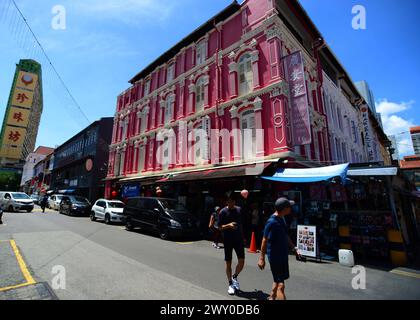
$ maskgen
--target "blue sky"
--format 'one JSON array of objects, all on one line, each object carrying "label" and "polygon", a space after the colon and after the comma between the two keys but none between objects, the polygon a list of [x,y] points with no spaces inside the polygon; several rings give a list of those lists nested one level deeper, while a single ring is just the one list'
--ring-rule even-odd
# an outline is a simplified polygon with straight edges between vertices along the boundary
[{"label": "blue sky", "polygon": [[[230,0],[197,1],[193,0],[38,0],[35,8],[30,0],[15,0],[18,4],[46,50],[52,61],[80,105],[91,121],[104,116],[114,116],[116,96],[127,87],[129,79],[158,56],[209,18],[230,4]],[[302,0],[301,2],[349,73],[354,81],[363,79],[368,81],[374,92],[379,109],[384,115],[384,125],[388,133],[399,133],[408,130],[408,126],[420,123],[418,108],[420,93],[417,86],[420,82],[420,45],[417,34],[420,11],[420,3],[416,0]],[[44,82],[44,109],[37,144],[52,146],[61,144],[88,124],[74,105],[70,103],[57,79],[46,71]],[[11,16],[2,20],[0,16],[0,115],[4,115],[15,66],[20,58],[38,58],[40,54],[30,56],[24,46],[18,46],[25,37]],[[355,31],[352,27],[352,7],[357,4],[365,6],[367,13],[367,29]],[[51,27],[52,9],[57,3],[66,9],[66,30],[55,30]],[[412,153],[411,142],[408,135],[399,135],[400,150],[402,154]]]}]

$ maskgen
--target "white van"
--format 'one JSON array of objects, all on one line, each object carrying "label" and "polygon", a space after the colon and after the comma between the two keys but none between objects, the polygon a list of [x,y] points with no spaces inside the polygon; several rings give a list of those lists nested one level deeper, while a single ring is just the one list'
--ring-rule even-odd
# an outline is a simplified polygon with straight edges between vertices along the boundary
[{"label": "white van", "polygon": [[23,210],[28,212],[28,213],[33,211],[34,207],[34,203],[32,199],[25,193],[19,192],[0,192],[0,204],[4,211],[12,212],[17,211]]}]

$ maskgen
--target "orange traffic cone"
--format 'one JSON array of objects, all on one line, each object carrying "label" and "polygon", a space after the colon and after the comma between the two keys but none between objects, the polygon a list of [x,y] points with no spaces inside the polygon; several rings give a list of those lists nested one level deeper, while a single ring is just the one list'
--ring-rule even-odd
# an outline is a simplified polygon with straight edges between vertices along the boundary
[{"label": "orange traffic cone", "polygon": [[257,253],[256,241],[255,234],[253,231],[252,235],[250,247],[248,251],[250,253]]}]

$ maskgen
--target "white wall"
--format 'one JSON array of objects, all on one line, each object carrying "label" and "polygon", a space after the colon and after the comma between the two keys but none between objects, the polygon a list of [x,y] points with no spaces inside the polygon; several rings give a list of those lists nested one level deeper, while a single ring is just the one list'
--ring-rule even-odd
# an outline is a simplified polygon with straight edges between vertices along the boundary
[{"label": "white wall", "polygon": [[[329,130],[331,151],[333,161],[338,164],[347,162],[354,163],[366,162],[367,159],[365,150],[363,146],[361,133],[362,131],[362,125],[359,113],[351,104],[346,97],[341,91],[324,72],[323,74],[324,80],[323,88],[325,112],[327,114]],[[352,121],[356,127],[354,131],[352,127]],[[339,147],[337,149],[337,142]]]}]

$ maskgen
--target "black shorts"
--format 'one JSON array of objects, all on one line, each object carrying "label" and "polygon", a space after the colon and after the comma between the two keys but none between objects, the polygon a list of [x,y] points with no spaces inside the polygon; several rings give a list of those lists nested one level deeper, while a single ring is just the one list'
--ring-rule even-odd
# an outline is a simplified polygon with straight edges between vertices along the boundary
[{"label": "black shorts", "polygon": [[237,240],[233,241],[229,240],[225,240],[224,244],[225,260],[226,261],[232,261],[232,258],[233,250],[235,250],[238,259],[245,259],[245,251],[244,244],[242,240]]},{"label": "black shorts", "polygon": [[275,283],[284,283],[285,280],[289,279],[290,275],[289,274],[289,266],[287,261],[283,262],[274,262],[270,261],[270,266],[273,277],[273,279]]}]

